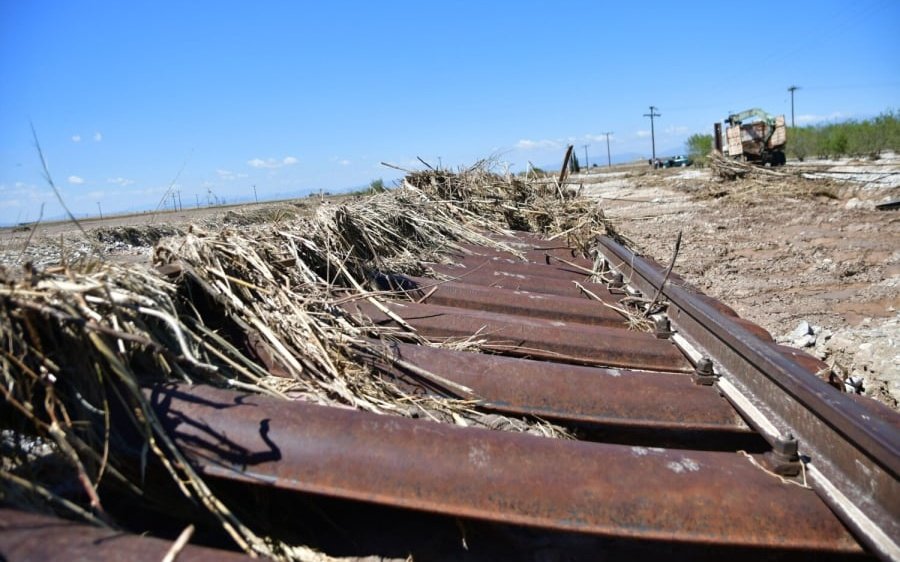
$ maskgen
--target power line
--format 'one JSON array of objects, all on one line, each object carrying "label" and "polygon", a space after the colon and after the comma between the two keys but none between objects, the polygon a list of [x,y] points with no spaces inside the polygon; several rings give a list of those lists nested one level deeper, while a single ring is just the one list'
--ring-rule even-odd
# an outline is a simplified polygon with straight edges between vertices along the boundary
[{"label": "power line", "polygon": [[652,158],[655,163],[656,158],[655,151],[655,138],[654,117],[661,117],[662,114],[656,113],[657,107],[650,105],[650,113],[642,115],[650,118],[651,122],[651,129],[652,151]]},{"label": "power line", "polygon": [[607,151],[608,159],[608,168],[611,168],[610,146],[609,136],[612,134],[614,133],[612,132],[606,132],[604,133],[600,133],[606,136]]},{"label": "power line", "polygon": [[791,95],[791,127],[793,128],[795,127],[794,116],[794,92],[800,88],[798,86],[792,85],[788,89]]}]

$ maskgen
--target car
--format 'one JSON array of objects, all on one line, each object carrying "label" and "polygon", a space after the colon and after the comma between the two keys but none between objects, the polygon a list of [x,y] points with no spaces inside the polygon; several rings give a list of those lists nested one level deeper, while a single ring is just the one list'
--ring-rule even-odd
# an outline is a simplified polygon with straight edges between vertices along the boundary
[{"label": "car", "polygon": [[673,167],[685,167],[693,164],[693,162],[690,158],[683,156],[676,156],[665,160],[664,167],[668,168]]}]

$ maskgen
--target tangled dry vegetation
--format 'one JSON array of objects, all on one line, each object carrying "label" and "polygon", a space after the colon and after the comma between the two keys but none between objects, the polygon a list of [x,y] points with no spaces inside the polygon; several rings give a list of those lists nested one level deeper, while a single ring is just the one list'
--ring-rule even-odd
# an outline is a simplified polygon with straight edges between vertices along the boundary
[{"label": "tangled dry vegetation", "polygon": [[813,179],[805,177],[802,171],[791,171],[784,168],[769,168],[738,160],[713,152],[707,159],[713,177],[716,181],[707,184],[695,194],[701,198],[717,198],[727,195],[737,200],[749,202],[759,200],[761,195],[771,193],[773,184],[778,185],[778,195],[783,196],[807,198],[821,196],[833,199],[837,197],[837,191],[845,187],[838,182],[821,178]]},{"label": "tangled dry vegetation", "polygon": [[[506,418],[479,407],[479,398],[421,369],[410,369],[393,358],[389,343],[398,338],[430,345],[409,328],[378,328],[346,312],[349,304],[363,299],[379,305],[380,294],[370,282],[377,272],[418,274],[462,242],[516,252],[488,236],[514,229],[564,237],[584,247],[605,228],[603,215],[594,202],[574,196],[557,184],[539,184],[491,173],[487,162],[457,173],[435,170],[410,174],[401,188],[343,205],[321,206],[313,218],[283,217],[274,223],[254,223],[208,233],[196,227],[182,235],[161,239],[154,252],[152,267],[123,266],[94,257],[42,269],[30,266],[0,269],[0,323],[3,411],[2,501],[86,519],[100,525],[117,525],[105,506],[107,490],[142,497],[142,470],[149,464],[163,468],[182,495],[217,519],[222,528],[247,552],[279,559],[323,559],[311,550],[259,534],[253,520],[239,519],[234,508],[219,500],[163,428],[145,394],[148,385],[172,380],[215,385],[391,415],[428,417],[437,421],[565,437],[565,432],[540,420]],[[410,381],[428,391],[413,393],[386,374],[385,366],[402,370]]]}]

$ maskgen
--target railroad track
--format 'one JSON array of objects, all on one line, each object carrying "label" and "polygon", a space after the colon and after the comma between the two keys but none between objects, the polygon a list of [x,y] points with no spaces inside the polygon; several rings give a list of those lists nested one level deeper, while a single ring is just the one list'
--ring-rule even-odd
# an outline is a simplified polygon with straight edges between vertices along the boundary
[{"label": "railroad track", "polygon": [[[552,422],[568,429],[578,439],[570,440],[444,424],[292,402],[209,387],[170,384],[146,390],[159,415],[187,455],[225,497],[239,497],[245,509],[266,514],[273,527],[331,555],[443,560],[672,558],[677,559],[900,559],[900,485],[900,415],[872,401],[843,393],[825,382],[827,365],[799,351],[777,345],[762,328],[739,318],[729,307],[689,288],[683,279],[607,238],[599,239],[597,260],[586,260],[560,244],[523,234],[504,239],[528,260],[474,246],[454,257],[460,266],[433,266],[451,281],[382,275],[375,280],[385,289],[405,294],[380,306],[346,303],[346,310],[386,327],[401,319],[429,340],[479,338],[484,353],[433,348],[402,341],[384,341],[394,361],[372,360],[382,373],[411,388],[469,399],[482,411]],[[62,543],[99,559],[115,556],[107,540],[73,525],[52,526],[54,542],[42,522],[0,510],[0,551],[10,560],[59,556]],[[152,539],[126,537],[134,556],[158,559],[160,545]],[[646,316],[652,332],[629,329],[656,294],[668,305]],[[191,547],[181,559],[209,560],[217,551]],[[605,283],[592,283],[590,272],[600,272]],[[622,300],[638,303],[624,315]]]}]

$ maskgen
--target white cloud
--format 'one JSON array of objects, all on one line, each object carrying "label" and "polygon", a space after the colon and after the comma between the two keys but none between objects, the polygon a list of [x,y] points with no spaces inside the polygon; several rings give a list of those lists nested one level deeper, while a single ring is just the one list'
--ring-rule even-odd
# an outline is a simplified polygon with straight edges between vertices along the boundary
[{"label": "white cloud", "polygon": [[233,180],[247,177],[247,174],[243,173],[237,173],[230,170],[222,169],[217,169],[216,172],[220,179],[225,180]]},{"label": "white cloud", "polygon": [[68,177],[68,182],[71,184],[79,185],[84,183],[84,179],[78,176],[72,175]]},{"label": "white cloud", "polygon": [[135,183],[135,181],[127,178],[118,177],[116,178],[108,178],[106,183],[113,184],[124,187],[131,185]]},{"label": "white cloud", "polygon": [[690,129],[686,126],[670,126],[664,129],[664,133],[671,135],[682,135],[688,132]]},{"label": "white cloud", "polygon": [[71,137],[72,142],[78,143],[82,140],[81,136],[76,134]]},{"label": "white cloud", "polygon": [[281,159],[271,158],[263,159],[255,158],[247,162],[248,165],[255,168],[267,168],[271,169],[298,164],[298,159],[292,156],[287,156]]},{"label": "white cloud", "polygon": [[560,144],[556,141],[544,139],[545,140],[538,140],[520,139],[515,146],[519,149],[528,150],[544,148],[559,148]]},{"label": "white cloud", "polygon": [[635,133],[638,138],[646,138],[651,136],[651,131],[645,130],[640,130]]},{"label": "white cloud", "polygon": [[96,142],[98,142],[102,141],[103,137],[101,133],[99,132],[95,132],[93,136],[93,140]]},{"label": "white cloud", "polygon": [[351,164],[351,162],[350,161],[346,159],[343,159],[338,161],[338,164],[342,166],[347,166]]}]

